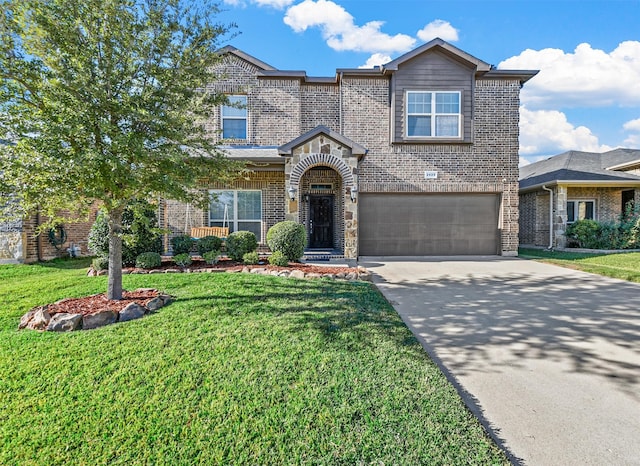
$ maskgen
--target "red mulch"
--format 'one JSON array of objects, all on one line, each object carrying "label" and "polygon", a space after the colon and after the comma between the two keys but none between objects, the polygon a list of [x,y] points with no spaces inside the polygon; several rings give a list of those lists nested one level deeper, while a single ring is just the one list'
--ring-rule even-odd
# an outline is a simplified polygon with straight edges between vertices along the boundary
[{"label": "red mulch", "polygon": [[[265,263],[248,266],[252,268],[265,268],[268,270],[287,271],[300,270],[306,273],[336,274],[341,273],[357,272],[357,268],[326,266],[321,266],[310,264],[297,263],[291,262],[288,267],[283,267],[273,266],[264,261]],[[192,264],[184,268],[191,271],[203,269],[211,269],[223,271],[231,270],[232,271],[240,271],[246,266],[238,262],[227,259],[223,259],[214,265],[208,265],[205,261],[198,259],[194,259]],[[163,260],[162,265],[152,270],[180,269],[177,265],[170,260]],[[131,268],[124,268],[130,272],[136,271],[149,272],[146,270]]]},{"label": "red mulch", "polygon": [[119,312],[129,304],[135,302],[142,306],[144,306],[152,299],[159,295],[158,290],[147,290],[143,291],[132,291],[134,292],[123,291],[123,300],[108,300],[105,294],[100,294],[79,298],[68,298],[49,305],[46,311],[51,315],[58,313],[67,313],[87,315],[105,310],[109,310]]}]

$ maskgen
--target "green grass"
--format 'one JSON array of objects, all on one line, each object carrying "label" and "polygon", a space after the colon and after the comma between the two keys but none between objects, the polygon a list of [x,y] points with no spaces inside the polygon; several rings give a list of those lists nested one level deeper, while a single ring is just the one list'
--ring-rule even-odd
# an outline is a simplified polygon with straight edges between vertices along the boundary
[{"label": "green grass", "polygon": [[640,253],[635,252],[631,253],[598,254],[588,253],[581,253],[561,251],[550,251],[546,250],[520,248],[519,253],[520,257],[530,258],[592,273],[634,282],[640,282]]},{"label": "green grass", "polygon": [[318,280],[298,280],[246,274],[186,274],[125,276],[124,288],[156,287],[179,297],[174,303],[143,319],[87,331],[60,334],[16,330],[20,316],[30,308],[69,296],[81,296],[104,291],[106,277],[85,277],[87,261],[65,261],[42,265],[1,266],[0,276],[0,465],[104,464],[157,465],[232,464],[506,464],[506,457],[487,436],[455,391],[379,292],[371,284]]}]

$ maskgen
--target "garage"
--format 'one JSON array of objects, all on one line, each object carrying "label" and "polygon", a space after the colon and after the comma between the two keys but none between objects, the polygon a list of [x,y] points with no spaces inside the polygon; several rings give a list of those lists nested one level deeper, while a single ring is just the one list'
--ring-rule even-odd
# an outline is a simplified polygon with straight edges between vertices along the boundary
[{"label": "garage", "polygon": [[359,196],[359,256],[410,256],[433,255],[494,255],[499,253],[500,238],[498,228],[500,204],[500,196],[496,194],[485,194],[467,193],[463,194],[363,193]]}]

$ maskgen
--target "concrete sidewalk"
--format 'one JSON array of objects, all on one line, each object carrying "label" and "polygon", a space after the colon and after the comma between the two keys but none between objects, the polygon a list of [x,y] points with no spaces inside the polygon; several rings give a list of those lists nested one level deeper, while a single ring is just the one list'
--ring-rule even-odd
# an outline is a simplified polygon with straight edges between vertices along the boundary
[{"label": "concrete sidewalk", "polygon": [[468,405],[515,463],[530,465],[640,465],[640,285],[516,258],[488,257],[466,257],[384,258],[366,257],[359,262],[374,274],[374,281],[432,357],[456,385]]}]

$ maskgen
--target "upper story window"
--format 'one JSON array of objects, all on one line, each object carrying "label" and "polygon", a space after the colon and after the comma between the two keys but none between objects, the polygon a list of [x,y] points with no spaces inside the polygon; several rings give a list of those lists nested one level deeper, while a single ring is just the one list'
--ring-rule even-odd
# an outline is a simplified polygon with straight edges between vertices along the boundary
[{"label": "upper story window", "polygon": [[592,220],[595,219],[595,200],[567,200],[567,223],[572,223],[579,220],[590,219]]},{"label": "upper story window", "polygon": [[461,92],[410,91],[406,91],[406,136],[420,138],[460,138],[462,117],[461,112]]},{"label": "upper story window", "polygon": [[221,114],[222,118],[222,137],[225,139],[247,139],[247,95],[228,95],[228,100],[231,105],[222,106]]}]

